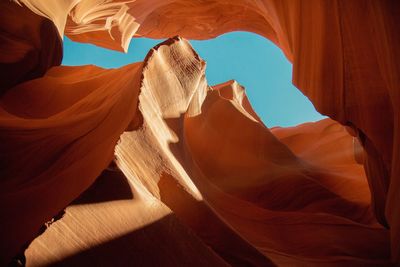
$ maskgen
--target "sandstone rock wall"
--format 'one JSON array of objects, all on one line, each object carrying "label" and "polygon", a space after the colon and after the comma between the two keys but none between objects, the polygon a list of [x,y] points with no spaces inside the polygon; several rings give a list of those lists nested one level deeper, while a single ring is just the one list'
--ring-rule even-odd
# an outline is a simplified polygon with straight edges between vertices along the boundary
[{"label": "sandstone rock wall", "polygon": [[[389,257],[398,263],[400,256],[399,84],[399,3],[395,1],[288,1],[244,1],[105,1],[83,0],[55,2],[22,0],[1,3],[1,71],[0,130],[1,194],[0,198],[1,234],[1,263],[7,262],[35,237],[40,226],[68,205],[90,186],[113,159],[114,147],[118,165],[132,190],[138,190],[157,203],[157,215],[143,215],[148,223],[161,218],[161,214],[173,213],[173,223],[183,239],[204,251],[210,261],[229,264],[333,266],[388,266]],[[186,42],[176,37],[155,48],[142,63],[137,63],[115,70],[106,70],[93,66],[50,68],[60,64],[63,33],[76,41],[87,42],[113,49],[126,51],[133,37],[167,38],[176,35],[191,39],[206,39],[234,30],[253,31],[273,41],[293,64],[293,82],[313,103],[317,110],[344,125],[357,141],[341,126],[329,120],[287,129],[267,129],[252,110],[240,86],[232,82],[209,88],[204,77],[204,64]],[[50,248],[55,249],[51,228],[62,233],[84,214],[70,206],[66,216],[33,242],[27,252],[29,264],[53,263],[81,250],[86,246],[72,246],[68,240],[53,260],[44,254]],[[81,238],[88,249],[105,241],[102,231]],[[124,230],[131,231],[146,223],[131,221]],[[105,211],[89,206],[90,216],[100,216]],[[367,185],[359,162],[363,163],[368,181]],[[104,231],[112,238],[122,233]],[[137,208],[139,214],[147,214],[148,209]],[[114,145],[126,129],[118,146]],[[110,215],[109,227],[114,224]]]}]

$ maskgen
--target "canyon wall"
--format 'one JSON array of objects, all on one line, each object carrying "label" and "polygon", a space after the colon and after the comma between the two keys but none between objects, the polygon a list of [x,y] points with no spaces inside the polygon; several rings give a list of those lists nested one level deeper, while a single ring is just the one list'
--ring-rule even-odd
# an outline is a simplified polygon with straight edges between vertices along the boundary
[{"label": "canyon wall", "polygon": [[[78,0],[48,3],[44,1],[1,2],[1,88],[0,131],[1,193],[0,200],[2,264],[26,248],[41,226],[66,207],[66,215],[33,241],[26,251],[27,263],[32,265],[55,264],[69,258],[75,264],[88,255],[95,258],[109,247],[102,244],[118,237],[137,248],[143,241],[136,236],[124,238],[127,233],[138,231],[178,238],[191,245],[187,251],[203,251],[205,261],[217,264],[268,266],[274,265],[341,266],[388,266],[390,256],[393,262],[400,261],[399,124],[399,27],[400,7],[397,1],[238,1],[135,1],[131,2]],[[173,38],[153,49],[143,63],[137,63],[115,70],[104,70],[95,66],[59,67],[62,55],[62,38],[64,34],[76,41],[91,43],[108,48],[125,51],[136,37],[166,38],[177,35],[190,39],[208,39],[236,29],[258,33],[278,45],[293,64],[293,82],[313,103],[317,110],[342,124],[327,120],[286,129],[268,129],[251,109],[242,87],[233,81],[213,87],[207,85],[204,75],[205,64],[183,39]],[[130,197],[110,202],[104,210],[94,199],[83,205],[72,202],[93,183],[114,158],[124,187]],[[173,258],[182,244],[170,241],[163,245],[167,250],[143,264],[154,265],[159,260],[168,258],[170,265],[187,263],[205,265],[197,256]],[[93,234],[78,228],[82,220],[89,216],[84,229],[101,229]],[[72,255],[95,247],[101,248],[77,258]],[[112,261],[121,246],[118,242],[108,260]],[[53,246],[61,236],[66,240],[60,247]],[[115,227],[121,221],[116,218],[127,218],[123,226]],[[151,243],[148,248],[151,252],[159,247]],[[136,259],[127,257],[120,260],[125,263]],[[155,224],[155,230],[142,227]]]}]

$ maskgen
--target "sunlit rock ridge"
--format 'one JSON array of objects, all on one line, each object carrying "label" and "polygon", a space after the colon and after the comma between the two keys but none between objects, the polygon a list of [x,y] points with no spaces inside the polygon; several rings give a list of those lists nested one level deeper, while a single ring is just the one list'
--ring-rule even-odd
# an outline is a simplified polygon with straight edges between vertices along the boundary
[{"label": "sunlit rock ridge", "polygon": [[[400,71],[400,1],[297,0],[168,1],[152,0],[123,1],[101,0],[66,0],[62,1],[20,0],[0,3],[0,265],[58,266],[397,266],[400,262],[400,135],[399,131]],[[206,64],[197,54],[186,39],[207,39],[234,30],[250,31],[261,35],[275,43],[293,64],[293,82],[312,102],[318,111],[331,118],[288,128],[269,128],[263,124],[250,105],[243,86],[232,80],[216,86],[208,86],[205,74]],[[124,52],[137,37],[168,38],[151,50],[143,61],[116,69],[104,69],[92,65],[72,67],[60,66],[62,57],[62,39],[64,35],[77,42],[85,42]]]}]

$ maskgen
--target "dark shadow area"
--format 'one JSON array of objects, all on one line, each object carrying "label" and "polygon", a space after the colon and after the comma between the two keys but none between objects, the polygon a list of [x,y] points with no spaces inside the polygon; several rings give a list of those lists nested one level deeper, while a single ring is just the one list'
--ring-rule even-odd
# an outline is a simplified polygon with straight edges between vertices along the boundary
[{"label": "dark shadow area", "polygon": [[91,248],[88,250],[82,251],[50,266],[141,266],[164,266],[217,266],[226,266],[220,258],[205,246],[202,243],[191,231],[180,223],[174,215],[168,215],[153,223],[123,236]]},{"label": "dark shadow area", "polygon": [[100,176],[96,180],[94,184],[90,187],[69,205],[86,204],[111,201],[117,200],[132,199],[134,198],[129,182],[123,173],[118,169],[108,169],[104,170]]},{"label": "dark shadow area", "polygon": [[164,172],[161,176],[158,184],[161,200],[171,208],[177,216],[183,223],[191,228],[202,240],[205,243],[212,248],[215,252],[232,266],[263,266],[267,267],[276,266],[273,262],[243,239],[238,235],[217,216],[213,212],[204,202],[200,202],[193,198],[177,181],[174,177],[169,174]]}]

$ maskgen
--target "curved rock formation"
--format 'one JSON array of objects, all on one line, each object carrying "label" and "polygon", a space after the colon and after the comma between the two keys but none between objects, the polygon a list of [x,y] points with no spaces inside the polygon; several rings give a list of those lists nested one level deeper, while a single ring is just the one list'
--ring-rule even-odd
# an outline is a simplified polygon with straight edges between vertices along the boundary
[{"label": "curved rock formation", "polygon": [[[147,265],[190,265],[319,266],[390,266],[389,258],[398,263],[400,259],[399,85],[399,3],[395,1],[314,1],[233,0],[185,1],[181,0],[120,2],[116,1],[74,0],[51,3],[35,0],[1,3],[1,55],[0,144],[0,167],[1,264],[6,263],[36,236],[41,225],[67,206],[65,216],[52,224],[43,234],[34,240],[26,251],[27,265],[60,264],[86,265],[88,259],[111,263],[121,247],[137,248],[145,241],[147,254],[156,247],[165,250],[143,261],[128,253],[115,262],[122,265],[134,261]],[[209,88],[204,77],[205,65],[186,41],[177,38],[168,40],[151,51],[145,61],[114,70],[104,70],[94,66],[48,68],[61,63],[61,37],[64,33],[74,40],[91,43],[118,50],[126,50],[133,36],[166,37],[178,34],[187,38],[207,39],[232,30],[245,30],[260,34],[277,44],[293,64],[293,82],[314,104],[319,111],[346,126],[327,120],[286,129],[265,127],[251,108],[241,86],[234,81]],[[107,201],[98,201],[95,187],[76,200],[112,161],[114,150],[124,194],[114,193]],[[141,235],[163,235],[168,241],[158,246],[145,240]],[[105,173],[106,184],[116,185],[113,175]],[[366,183],[361,161],[369,178]],[[188,254],[182,254],[183,243]]]},{"label": "curved rock formation", "polygon": [[[400,195],[399,188],[400,178],[399,160],[400,155],[399,88],[400,84],[398,63],[400,56],[397,48],[400,44],[399,29],[400,6],[398,2],[389,0],[379,1],[261,1],[199,1],[191,2],[177,1],[156,1],[152,5],[139,1],[121,4],[114,14],[124,17],[116,23],[103,23],[114,26],[108,30],[109,36],[133,34],[132,29],[137,28],[135,35],[160,38],[178,34],[186,38],[204,39],[211,38],[228,31],[243,30],[259,33],[277,44],[293,64],[293,82],[313,103],[319,112],[353,128],[366,151],[365,166],[371,189],[375,213],[381,224],[391,227],[392,249],[393,259],[400,260]],[[105,38],[97,38],[99,32],[90,30],[93,24],[99,25],[97,9],[92,9],[88,3],[83,14],[91,14],[93,23],[77,19],[73,10],[67,24],[66,33],[76,41],[87,41],[101,45]],[[136,24],[127,26],[122,23],[132,17]],[[114,43],[113,47],[128,47],[123,41]],[[83,9],[84,2],[74,7]],[[71,22],[80,22],[79,27]]]},{"label": "curved rock formation", "polygon": [[93,183],[95,179],[108,165],[112,161],[115,145],[120,135],[128,126],[135,116],[141,69],[142,65],[138,63],[119,70],[108,71],[94,66],[87,66],[79,68],[57,67],[48,71],[44,77],[21,84],[6,93],[0,100],[0,124],[2,129],[0,133],[1,191],[0,201],[1,221],[0,235],[2,236],[1,247],[2,254],[9,257],[15,254],[22,244],[34,238],[41,224],[50,219]]},{"label": "curved rock formation", "polygon": [[1,13],[0,20],[0,48],[1,52],[0,57],[0,96],[9,88],[21,82],[43,76],[48,69],[53,66],[60,65],[62,57],[62,42],[52,21],[36,14],[31,11],[12,2],[1,1],[0,6]]}]

